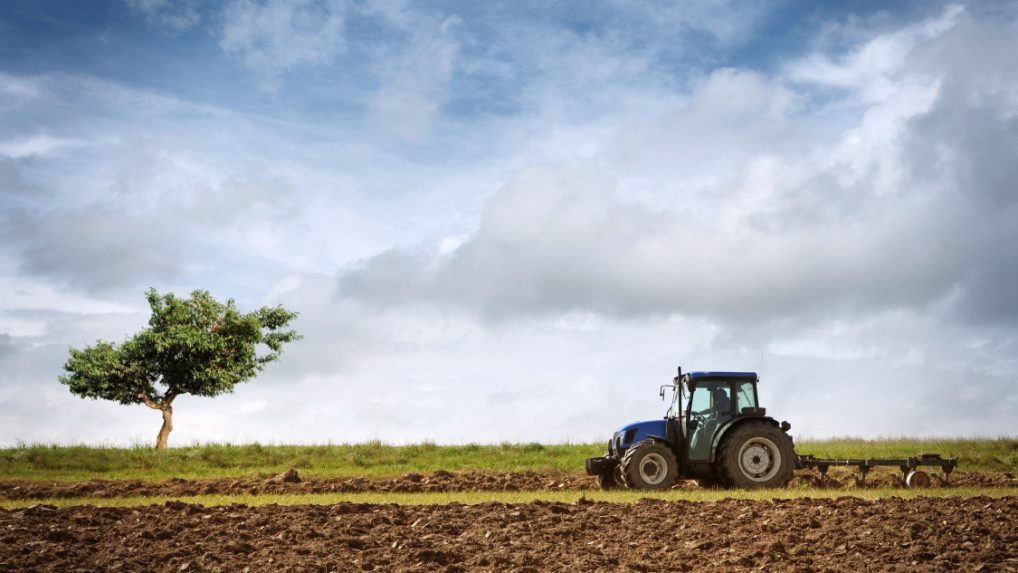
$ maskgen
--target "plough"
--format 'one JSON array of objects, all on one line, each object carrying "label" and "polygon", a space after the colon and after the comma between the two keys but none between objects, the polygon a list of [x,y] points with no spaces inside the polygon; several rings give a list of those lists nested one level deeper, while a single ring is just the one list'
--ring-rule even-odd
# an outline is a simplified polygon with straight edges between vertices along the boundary
[{"label": "plough", "polygon": [[938,454],[923,454],[917,457],[899,458],[824,459],[818,458],[812,455],[797,455],[797,469],[817,469],[821,477],[821,486],[826,481],[828,469],[832,466],[853,466],[859,469],[860,475],[856,480],[857,486],[863,486],[867,475],[872,468],[879,466],[898,467],[902,474],[902,483],[909,488],[922,488],[931,486],[931,475],[917,468],[922,466],[935,467],[940,467],[944,475],[943,482],[948,485],[951,473],[957,465],[957,458],[943,458]]}]

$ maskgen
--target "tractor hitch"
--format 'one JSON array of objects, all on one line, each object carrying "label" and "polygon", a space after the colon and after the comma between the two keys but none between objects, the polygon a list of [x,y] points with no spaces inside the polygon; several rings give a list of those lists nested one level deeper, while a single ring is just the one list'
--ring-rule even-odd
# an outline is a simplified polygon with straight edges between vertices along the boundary
[{"label": "tractor hitch", "polygon": [[585,468],[587,475],[601,475],[608,471],[612,468],[612,463],[607,457],[596,457],[594,458],[587,458],[585,461]]}]

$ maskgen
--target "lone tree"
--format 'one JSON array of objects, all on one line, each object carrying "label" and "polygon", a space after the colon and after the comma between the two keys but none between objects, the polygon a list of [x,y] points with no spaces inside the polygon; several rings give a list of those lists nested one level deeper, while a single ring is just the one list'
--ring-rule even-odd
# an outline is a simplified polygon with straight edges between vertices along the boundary
[{"label": "lone tree", "polygon": [[[148,327],[119,345],[102,341],[81,350],[72,348],[64,369],[69,373],[58,378],[75,394],[84,398],[112,400],[124,404],[143,404],[162,413],[163,422],[156,441],[156,449],[165,449],[172,426],[173,400],[181,394],[210,397],[232,392],[236,384],[251,379],[268,364],[280,356],[283,344],[297,340],[301,337],[286,326],[298,315],[281,307],[265,307],[247,314],[239,313],[232,298],[224,304],[215,300],[207,291],[194,291],[189,299],[178,298],[172,294],[161,295],[151,288],[146,294],[152,313]],[[258,348],[262,343],[268,350]]]}]

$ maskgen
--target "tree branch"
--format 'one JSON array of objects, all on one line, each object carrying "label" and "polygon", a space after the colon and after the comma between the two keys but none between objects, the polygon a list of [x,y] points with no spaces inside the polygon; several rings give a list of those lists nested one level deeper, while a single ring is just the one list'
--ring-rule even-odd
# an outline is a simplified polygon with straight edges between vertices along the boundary
[{"label": "tree branch", "polygon": [[143,393],[139,393],[138,396],[147,406],[153,409],[161,410],[162,409],[159,403],[154,402],[147,394]]}]

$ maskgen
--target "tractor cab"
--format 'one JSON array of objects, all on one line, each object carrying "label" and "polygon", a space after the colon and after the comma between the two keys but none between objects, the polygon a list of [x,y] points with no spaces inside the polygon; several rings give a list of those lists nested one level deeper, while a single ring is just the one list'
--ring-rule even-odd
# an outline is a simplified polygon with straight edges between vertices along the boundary
[{"label": "tractor cab", "polygon": [[692,462],[710,461],[711,450],[719,431],[729,426],[732,421],[742,416],[760,417],[765,415],[765,410],[758,407],[757,392],[758,375],[750,372],[694,372],[677,376],[674,383],[673,402],[667,416],[677,425],[676,436],[681,436],[687,450],[686,459]]}]

